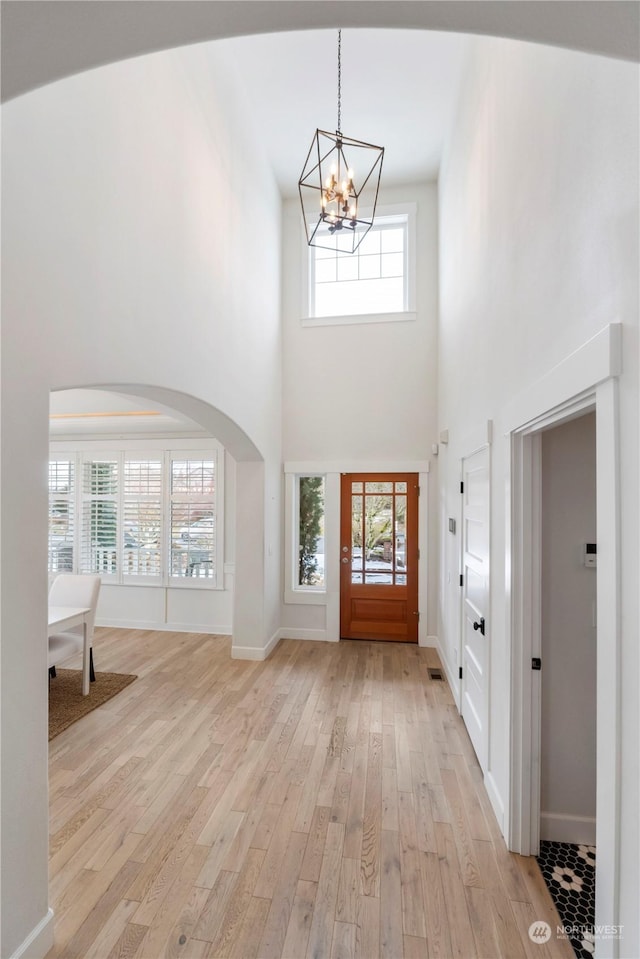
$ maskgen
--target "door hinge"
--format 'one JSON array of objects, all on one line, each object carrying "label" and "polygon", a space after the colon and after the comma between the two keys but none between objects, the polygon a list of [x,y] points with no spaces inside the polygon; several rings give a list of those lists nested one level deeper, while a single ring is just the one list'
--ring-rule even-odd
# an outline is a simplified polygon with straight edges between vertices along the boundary
[{"label": "door hinge", "polygon": [[531,662],[532,666],[532,670],[536,670],[537,671],[541,670],[541,658],[537,657],[533,657]]},{"label": "door hinge", "polygon": [[419,561],[420,558],[420,549],[418,549],[417,552],[417,557]]},{"label": "door hinge", "polygon": [[419,485],[417,487],[416,485],[417,496],[420,496],[421,489]]},{"label": "door hinge", "polygon": [[464,492],[464,483],[462,480],[460,483],[460,493],[463,494]]},{"label": "door hinge", "polygon": [[463,677],[463,669],[464,668],[460,667],[459,668],[458,674],[460,679],[464,678]]},{"label": "door hinge", "polygon": [[463,574],[460,574],[459,579],[459,584],[461,588],[463,585],[464,579]]}]

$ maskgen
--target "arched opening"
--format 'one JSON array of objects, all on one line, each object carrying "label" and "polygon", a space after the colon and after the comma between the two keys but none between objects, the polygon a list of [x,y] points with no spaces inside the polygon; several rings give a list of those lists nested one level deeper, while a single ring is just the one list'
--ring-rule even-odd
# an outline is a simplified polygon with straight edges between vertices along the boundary
[{"label": "arched opening", "polygon": [[[51,393],[50,425],[48,570],[51,581],[61,572],[100,575],[102,580],[97,617],[98,625],[232,635],[235,572],[236,494],[236,464],[244,458],[259,459],[259,452],[243,430],[227,416],[199,399],[166,389],[132,385],[121,387],[57,390]],[[92,491],[96,475],[105,486],[105,470],[111,478],[107,501]]]}]

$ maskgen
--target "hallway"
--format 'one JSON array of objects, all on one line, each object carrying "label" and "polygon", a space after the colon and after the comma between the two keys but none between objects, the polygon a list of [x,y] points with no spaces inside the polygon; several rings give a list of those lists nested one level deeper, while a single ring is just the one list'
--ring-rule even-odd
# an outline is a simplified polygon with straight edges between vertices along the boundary
[{"label": "hallway", "polygon": [[55,913],[55,944],[47,959],[198,957],[393,957],[510,957],[573,957],[567,941],[532,942],[527,933],[532,922],[545,919],[555,931],[558,919],[535,861],[510,854],[499,832],[467,734],[445,682],[430,679],[426,667],[438,665],[435,650],[406,645],[349,641],[338,644],[283,640],[266,662],[231,661],[229,637],[99,628],[96,635],[97,669],[136,673],[139,678],[112,700],[50,742],[50,903]]}]

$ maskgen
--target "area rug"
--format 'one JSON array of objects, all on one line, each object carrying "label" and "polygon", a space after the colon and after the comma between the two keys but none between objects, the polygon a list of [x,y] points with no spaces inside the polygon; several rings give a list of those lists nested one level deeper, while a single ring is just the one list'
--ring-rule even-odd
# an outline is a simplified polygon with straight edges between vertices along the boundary
[{"label": "area rug", "polygon": [[90,695],[82,696],[82,671],[56,668],[56,678],[49,681],[49,741],[78,720],[116,695],[137,678],[135,675],[103,672],[97,672],[95,682],[91,683]]}]

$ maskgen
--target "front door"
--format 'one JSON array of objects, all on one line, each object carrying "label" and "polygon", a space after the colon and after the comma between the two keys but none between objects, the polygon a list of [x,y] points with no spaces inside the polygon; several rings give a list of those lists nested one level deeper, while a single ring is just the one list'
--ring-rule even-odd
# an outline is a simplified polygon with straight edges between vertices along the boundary
[{"label": "front door", "polygon": [[381,474],[343,474],[341,484],[341,637],[345,639],[366,639],[418,643],[418,474]]},{"label": "front door", "polygon": [[462,460],[463,487],[462,570],[463,602],[462,623],[462,677],[461,712],[481,767],[486,769],[487,744],[488,664],[489,544],[489,501],[490,491],[489,448],[484,448]]}]

